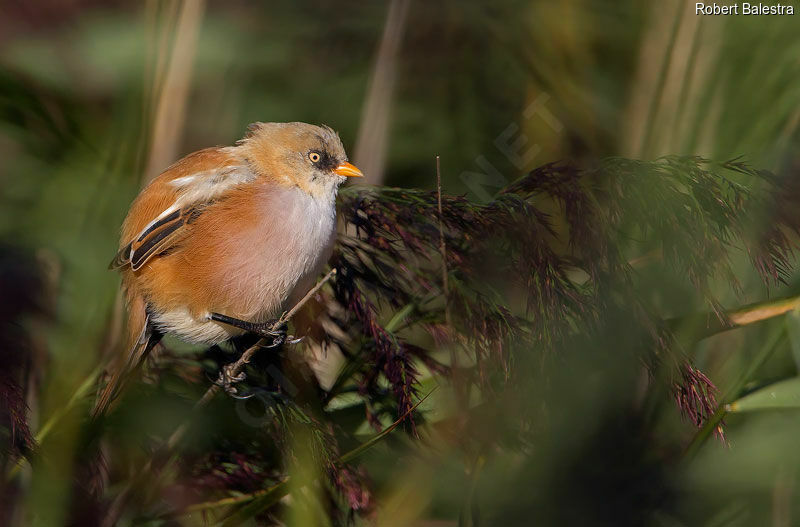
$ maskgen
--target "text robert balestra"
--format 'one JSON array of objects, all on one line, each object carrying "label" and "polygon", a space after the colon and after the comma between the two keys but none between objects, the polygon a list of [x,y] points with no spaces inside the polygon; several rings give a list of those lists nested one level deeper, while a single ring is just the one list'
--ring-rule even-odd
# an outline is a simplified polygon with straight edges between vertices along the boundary
[{"label": "text robert balestra", "polygon": [[761,3],[755,4],[747,3],[723,5],[717,4],[695,3],[695,13],[698,15],[794,15],[794,8],[792,5],[777,4],[765,4]]}]

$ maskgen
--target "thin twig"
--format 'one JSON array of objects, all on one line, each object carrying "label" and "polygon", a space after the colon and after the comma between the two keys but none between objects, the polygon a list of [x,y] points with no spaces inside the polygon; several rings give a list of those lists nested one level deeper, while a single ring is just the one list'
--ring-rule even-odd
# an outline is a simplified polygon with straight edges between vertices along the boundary
[{"label": "thin twig", "polygon": [[437,189],[438,211],[438,224],[440,240],[439,248],[442,260],[442,279],[445,298],[445,321],[447,326],[450,327],[451,319],[450,321],[449,298],[449,284],[446,254],[446,245],[444,233],[443,222],[442,193],[441,173],[440,162],[440,156],[436,155],[436,162]]},{"label": "thin twig", "polygon": [[[442,266],[441,271],[445,306],[444,304],[445,324],[449,334],[456,334],[453,329],[449,301],[450,294],[449,287],[449,279],[447,265],[447,255],[443,221],[442,190],[440,156],[436,155],[436,162],[437,194],[438,216],[438,224],[440,240],[439,249],[442,262]],[[450,367],[451,377],[456,395],[462,412],[467,408],[467,404],[466,391],[462,389],[459,380],[459,373],[457,349],[454,341],[451,341],[449,346],[450,356]]]},{"label": "thin twig", "polygon": [[[440,241],[439,246],[440,255],[442,260],[442,279],[445,307],[444,305],[445,319],[445,323],[449,331],[452,330],[449,303],[449,281],[447,265],[446,243],[445,239],[443,221],[442,192],[440,158],[437,154],[436,160],[437,195],[438,213],[438,225]],[[455,351],[451,346],[451,370],[455,373],[457,366],[457,359]]]},{"label": "thin twig", "polygon": [[[314,296],[325,283],[337,273],[335,268],[329,271],[298,303],[287,312],[286,312],[271,326],[271,331],[276,331],[293,317],[305,304],[308,300]],[[237,361],[230,365],[226,366],[229,378],[236,377],[250,361],[253,355],[266,343],[264,338],[262,338],[244,352]],[[220,386],[216,384],[212,384],[200,400],[195,405],[194,409],[195,411],[205,406],[216,394],[220,390]],[[168,442],[170,448],[179,441],[185,431],[180,428],[173,433]]]},{"label": "thin twig", "polygon": [[[190,419],[187,419],[172,433],[164,446],[154,455],[150,459],[135,478],[130,481],[117,496],[112,503],[104,520],[103,527],[111,527],[116,524],[133,491],[155,470],[162,474],[164,468],[169,465],[173,458],[175,448],[185,435],[189,427]],[[293,307],[282,315],[273,325],[271,329],[275,331],[291,319],[319,290],[326,283],[337,273],[335,268],[330,271]],[[226,366],[228,375],[233,377],[239,374],[250,361],[252,357],[266,342],[263,338],[246,350],[237,361],[230,365]],[[207,405],[220,390],[220,385],[212,384],[193,407],[192,415]]]}]

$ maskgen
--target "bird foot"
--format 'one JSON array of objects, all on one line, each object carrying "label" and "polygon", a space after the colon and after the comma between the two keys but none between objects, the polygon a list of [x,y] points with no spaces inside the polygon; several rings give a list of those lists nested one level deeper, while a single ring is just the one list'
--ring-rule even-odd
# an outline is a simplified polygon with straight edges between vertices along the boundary
[{"label": "bird foot", "polygon": [[244,381],[246,379],[246,375],[243,371],[236,374],[233,373],[234,364],[227,364],[221,369],[218,377],[214,384],[222,388],[225,393],[236,399],[247,399],[253,396],[253,394],[244,395],[240,395],[234,384]]},{"label": "bird foot", "polygon": [[217,313],[210,313],[209,319],[218,322],[242,329],[249,332],[271,340],[271,343],[265,348],[275,348],[285,343],[292,344],[296,344],[302,340],[287,336],[287,324],[278,320],[272,320],[265,322],[250,322],[241,320]]}]

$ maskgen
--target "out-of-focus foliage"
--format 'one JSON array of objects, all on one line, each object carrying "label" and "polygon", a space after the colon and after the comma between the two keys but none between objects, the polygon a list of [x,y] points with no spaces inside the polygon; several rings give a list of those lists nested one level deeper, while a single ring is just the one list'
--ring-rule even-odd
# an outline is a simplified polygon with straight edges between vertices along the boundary
[{"label": "out-of-focus foliage", "polygon": [[[794,16],[695,16],[694,4],[590,1],[410,2],[397,64],[385,183],[397,188],[347,188],[341,199],[342,233],[332,265],[340,271],[305,314],[293,321],[295,332],[308,335],[306,345],[259,357],[248,373],[255,397],[244,402],[220,397],[192,416],[189,412],[223,363],[234,358],[230,349],[194,350],[171,340],[101,427],[88,424],[88,410],[103,362],[119,348],[118,278],[105,267],[116,248],[118,227],[160,147],[175,157],[209,145],[233,143],[251,121],[305,121],[333,125],[352,152],[390,2],[212,2],[148,0],[142,4],[81,0],[70,2],[7,2],[0,17],[0,267],[2,360],[0,425],[4,475],[0,488],[0,524],[92,525],[129,486],[120,525],[202,525],[235,512],[234,520],[316,526],[343,523],[481,525],[792,525],[800,513],[795,497],[800,464],[794,448],[800,414],[793,403],[798,369],[796,245],[800,45]],[[162,477],[138,473],[189,415],[189,429]],[[441,155],[447,296],[443,284],[434,156]],[[186,6],[195,7],[195,42]],[[396,431],[374,436],[401,418]],[[165,109],[186,108],[164,121]]]}]

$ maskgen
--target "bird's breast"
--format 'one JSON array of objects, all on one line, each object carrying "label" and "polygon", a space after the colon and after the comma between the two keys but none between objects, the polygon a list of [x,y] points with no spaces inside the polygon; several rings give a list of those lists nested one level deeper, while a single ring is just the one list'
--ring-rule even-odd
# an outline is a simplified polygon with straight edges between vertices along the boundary
[{"label": "bird's breast", "polygon": [[156,321],[163,329],[187,340],[197,342],[219,342],[238,332],[234,329],[206,320],[208,313],[215,312],[248,321],[259,322],[275,318],[301,298],[313,284],[329,257],[336,236],[335,201],[317,199],[296,188],[277,188],[266,185],[253,185],[236,192],[224,200],[208,208],[193,224],[192,232],[180,250],[165,259],[169,264],[170,283],[156,295],[163,297]]},{"label": "bird's breast", "polygon": [[232,233],[228,241],[229,246],[225,252],[226,266],[231,272],[230,277],[224,277],[221,284],[228,304],[244,318],[251,319],[270,318],[286,307],[295,292],[320,272],[329,255],[335,235],[335,207],[333,202],[328,203],[315,199],[299,189],[282,189],[277,191],[267,188],[256,190],[253,196],[252,206],[248,212],[251,217],[242,222],[248,226]]}]

